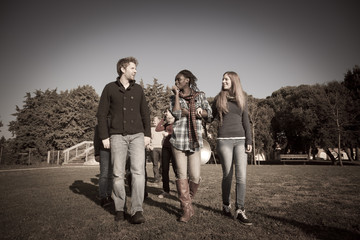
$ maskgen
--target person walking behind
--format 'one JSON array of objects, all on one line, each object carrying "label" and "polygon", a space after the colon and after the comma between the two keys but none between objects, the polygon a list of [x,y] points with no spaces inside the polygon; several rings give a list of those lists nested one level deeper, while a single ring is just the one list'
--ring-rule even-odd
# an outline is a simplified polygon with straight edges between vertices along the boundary
[{"label": "person walking behind", "polygon": [[149,146],[148,147],[153,165],[154,182],[156,183],[160,183],[161,179],[161,169],[162,171],[161,165],[162,145],[162,141],[163,137],[162,133],[160,133],[156,131],[156,127],[160,121],[159,117],[155,116],[153,119],[152,123],[151,132],[151,142]]},{"label": "person walking behind", "polygon": [[94,152],[95,160],[99,163],[100,167],[99,184],[99,195],[101,202],[101,207],[105,207],[113,203],[113,199],[111,197],[112,188],[113,174],[113,169],[111,161],[111,156],[110,149],[105,149],[100,138],[99,137],[98,129],[98,125],[96,125],[94,131],[94,141],[93,139],[94,147]]},{"label": "person walking behind", "polygon": [[175,76],[175,86],[171,87],[175,95],[171,96],[171,111],[175,119],[173,127],[173,133],[170,139],[173,155],[175,159],[177,168],[177,177],[176,184],[179,198],[183,212],[180,218],[180,222],[188,222],[194,214],[194,210],[192,206],[192,200],[198,190],[200,182],[200,171],[201,159],[200,150],[203,146],[202,131],[202,118],[212,118],[212,111],[204,93],[199,91],[196,84],[197,78],[188,70],[182,70]]},{"label": "person walking behind", "polygon": [[222,184],[222,191],[223,213],[227,216],[231,216],[231,211],[230,196],[234,164],[235,166],[236,188],[235,212],[234,219],[239,220],[242,224],[249,225],[253,225],[245,214],[246,171],[247,167],[247,153],[252,152],[252,141],[246,96],[242,88],[239,76],[234,72],[230,71],[223,74],[221,91],[216,96],[212,105],[213,116],[219,118],[219,124],[217,142],[217,150],[221,163],[223,173]]},{"label": "person walking behind", "polygon": [[[111,152],[111,158],[113,165],[113,185],[112,198],[114,199],[116,214],[115,221],[125,220],[126,206],[125,175],[126,173],[126,159],[129,155],[131,179],[131,205],[130,214],[132,223],[137,224],[144,223],[143,209],[145,178],[145,146],[149,144],[151,137],[149,108],[142,87],[135,82],[136,69],[138,62],[135,58],[131,57],[119,59],[117,66],[118,77],[116,81],[109,83],[105,86],[101,95],[97,114],[99,130],[99,135],[105,148],[110,148]],[[108,126],[107,119],[110,115],[110,126]]]},{"label": "person walking behind", "polygon": [[163,189],[162,193],[157,197],[162,198],[163,198],[170,195],[170,184],[169,186],[170,180],[169,175],[170,163],[172,163],[172,168],[174,172],[175,176],[177,176],[176,165],[175,161],[173,157],[170,141],[169,141],[172,133],[173,131],[173,124],[175,120],[174,116],[169,112],[171,111],[166,110],[163,117],[158,124],[155,130],[155,131],[160,132],[163,134],[162,152],[161,155],[162,177]]}]

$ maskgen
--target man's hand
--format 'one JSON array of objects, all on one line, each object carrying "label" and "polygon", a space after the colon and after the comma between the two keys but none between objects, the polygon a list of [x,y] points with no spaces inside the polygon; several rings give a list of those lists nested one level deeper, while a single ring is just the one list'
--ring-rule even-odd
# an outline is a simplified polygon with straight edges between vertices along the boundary
[{"label": "man's hand", "polygon": [[110,138],[109,138],[102,140],[103,145],[105,149],[110,149]]},{"label": "man's hand", "polygon": [[146,148],[149,144],[150,146],[151,138],[150,137],[144,136],[144,140],[145,146]]},{"label": "man's hand", "polygon": [[95,156],[95,161],[98,162],[100,162],[100,156],[98,155]]}]

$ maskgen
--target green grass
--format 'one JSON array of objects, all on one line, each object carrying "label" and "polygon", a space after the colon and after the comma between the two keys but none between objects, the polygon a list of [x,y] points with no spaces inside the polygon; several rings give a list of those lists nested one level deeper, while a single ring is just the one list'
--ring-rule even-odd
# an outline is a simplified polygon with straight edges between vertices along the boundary
[{"label": "green grass", "polygon": [[[152,183],[152,165],[147,165],[150,183],[148,185],[149,198],[144,201],[144,215],[147,222],[141,225],[133,225],[126,221],[121,223],[114,222],[114,207],[103,209],[96,197],[98,193],[98,167],[66,167],[46,169],[4,171],[0,172],[0,233],[1,239],[340,239],[360,239],[360,210],[359,206],[360,194],[360,167],[355,166],[279,165],[248,166],[246,205],[247,215],[253,222],[253,226],[244,226],[230,218],[224,217],[221,213],[221,165],[202,165],[202,182],[194,203],[195,215],[187,224],[178,222],[179,212],[179,203],[177,199],[173,173],[171,171],[171,198],[163,199],[156,198],[161,191],[161,187]],[[234,199],[234,185],[231,198]]]}]

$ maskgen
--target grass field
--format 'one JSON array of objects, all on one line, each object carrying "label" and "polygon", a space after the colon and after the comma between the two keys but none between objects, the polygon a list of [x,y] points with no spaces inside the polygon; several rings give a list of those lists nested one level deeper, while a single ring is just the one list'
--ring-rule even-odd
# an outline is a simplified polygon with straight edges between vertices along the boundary
[{"label": "grass field", "polygon": [[[179,203],[176,196],[173,172],[171,178],[172,198],[160,199],[156,196],[161,192],[161,187],[152,183],[152,165],[147,165],[149,180],[148,186],[149,198],[144,201],[144,215],[147,222],[141,225],[133,225],[126,221],[121,223],[114,222],[114,206],[104,209],[97,200],[99,167],[68,167],[4,171],[0,171],[0,233],[1,239],[172,239],[331,239],[360,239],[360,166],[354,166],[278,165],[248,166],[246,208],[248,217],[253,221],[253,226],[244,226],[230,218],[224,217],[221,213],[221,165],[207,165],[201,166],[203,181],[194,202],[195,216],[186,224],[178,222],[179,212]],[[234,199],[234,185],[231,198]]]}]

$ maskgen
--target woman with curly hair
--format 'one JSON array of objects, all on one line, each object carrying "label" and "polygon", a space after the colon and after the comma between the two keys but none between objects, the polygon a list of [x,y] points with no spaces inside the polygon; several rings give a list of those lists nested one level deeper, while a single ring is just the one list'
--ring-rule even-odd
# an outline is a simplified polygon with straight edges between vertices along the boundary
[{"label": "woman with curly hair", "polygon": [[170,141],[177,168],[177,177],[176,184],[183,214],[180,219],[181,222],[188,222],[194,214],[194,210],[192,206],[192,201],[199,187],[200,181],[200,171],[201,159],[200,150],[203,146],[202,131],[202,118],[208,119],[212,117],[212,112],[211,107],[206,99],[205,94],[199,91],[196,84],[197,78],[188,70],[182,70],[175,76],[175,85],[171,90],[175,93],[171,98],[171,111],[175,119],[173,126],[173,132],[171,136]]}]

